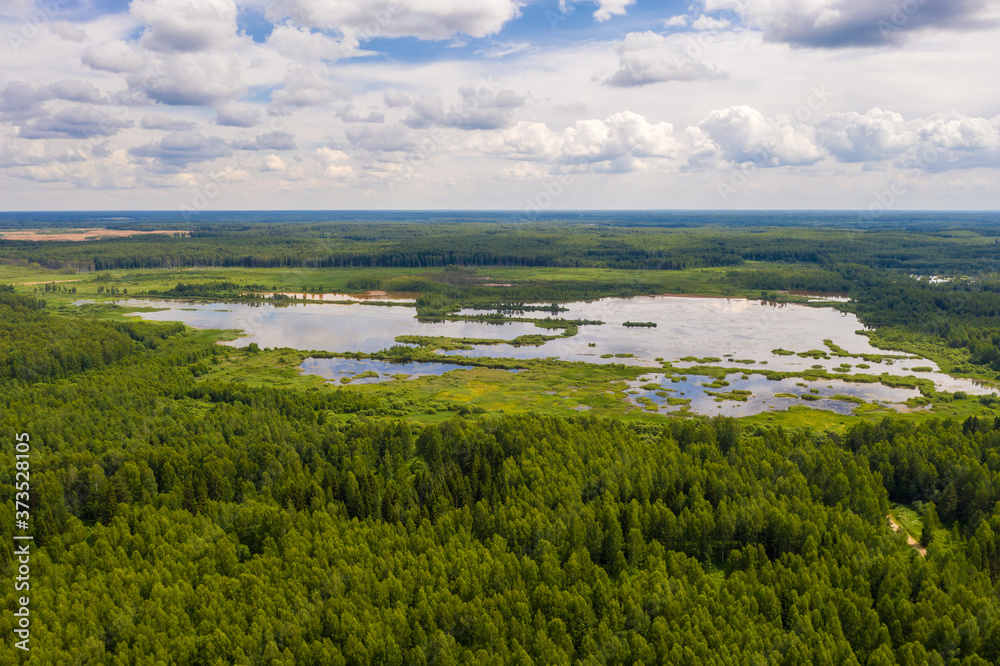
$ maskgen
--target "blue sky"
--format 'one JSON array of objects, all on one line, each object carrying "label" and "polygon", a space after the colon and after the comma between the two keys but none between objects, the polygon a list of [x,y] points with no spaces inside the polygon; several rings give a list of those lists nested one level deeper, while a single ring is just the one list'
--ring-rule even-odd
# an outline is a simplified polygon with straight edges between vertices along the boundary
[{"label": "blue sky", "polygon": [[0,11],[0,195],[7,210],[80,209],[399,208],[523,209],[626,208],[843,208],[874,216],[886,209],[1000,208],[1000,107],[984,64],[1000,60],[999,13],[996,0],[693,0],[689,2],[512,0],[92,0],[8,0]]}]

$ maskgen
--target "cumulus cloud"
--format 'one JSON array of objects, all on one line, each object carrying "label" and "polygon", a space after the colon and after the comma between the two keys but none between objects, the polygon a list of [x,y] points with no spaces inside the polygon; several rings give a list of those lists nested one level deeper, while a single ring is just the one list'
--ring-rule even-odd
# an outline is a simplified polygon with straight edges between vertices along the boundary
[{"label": "cumulus cloud", "polygon": [[167,131],[181,131],[195,129],[195,124],[189,121],[174,119],[163,113],[155,113],[142,118],[140,125],[143,129]]},{"label": "cumulus cloud", "polygon": [[260,110],[248,105],[231,104],[225,105],[217,109],[216,124],[224,126],[247,128],[256,126],[260,119]]},{"label": "cumulus cloud", "polygon": [[714,67],[706,65],[684,53],[682,43],[653,32],[648,31],[640,33],[628,33],[623,41],[618,44],[615,49],[619,60],[619,70],[603,82],[606,85],[618,87],[634,87],[669,81],[690,81],[720,79],[727,77],[726,73]]},{"label": "cumulus cloud", "polygon": [[287,170],[287,164],[281,157],[271,154],[266,157],[260,170],[262,171],[281,172]]},{"label": "cumulus cloud", "polygon": [[763,167],[795,166],[813,164],[826,155],[812,140],[809,129],[795,127],[784,117],[766,118],[758,111],[749,107],[734,107],[712,112],[696,126],[689,127],[678,135],[670,123],[652,122],[634,112],[622,112],[603,119],[581,120],[560,132],[553,131],[543,123],[523,121],[508,129],[477,138],[472,145],[490,155],[525,161],[544,161],[570,169],[600,172],[625,172],[653,168],[673,170],[718,166],[720,162],[755,162]]},{"label": "cumulus cloud", "polygon": [[58,99],[83,103],[98,105],[109,103],[107,99],[92,83],[78,80],[64,80],[51,84],[49,87],[50,94],[54,99]]},{"label": "cumulus cloud", "polygon": [[601,172],[627,172],[647,167],[653,159],[677,159],[681,154],[681,145],[674,136],[672,125],[666,122],[652,123],[642,116],[632,112],[621,112],[603,119],[581,120],[561,132],[554,132],[542,123],[523,121],[508,129],[480,139],[477,143],[478,147],[493,155],[525,160],[543,160],[566,166]]},{"label": "cumulus cloud", "polygon": [[108,99],[91,83],[77,80],[65,80],[46,85],[37,82],[15,81],[8,84],[0,93],[0,118],[10,120],[29,118],[41,113],[43,104],[51,100],[61,100],[98,105],[108,103]]},{"label": "cumulus cloud", "polygon": [[733,163],[754,162],[763,167],[813,164],[822,159],[823,154],[813,141],[807,129],[794,126],[785,115],[769,119],[755,109],[744,105],[713,111],[697,125],[697,129],[704,133],[717,147],[722,158]]},{"label": "cumulus cloud", "polygon": [[385,91],[383,94],[383,98],[386,105],[391,108],[399,108],[408,106],[413,103],[410,98],[404,93],[398,90],[391,89]]},{"label": "cumulus cloud", "polygon": [[730,22],[725,19],[715,18],[703,15],[693,21],[691,25],[694,30],[699,31],[716,31],[725,29],[730,26]]},{"label": "cumulus cloud", "polygon": [[352,146],[373,153],[380,153],[407,152],[412,150],[416,147],[417,143],[407,130],[401,124],[385,127],[360,126],[348,127],[345,131],[348,140]]},{"label": "cumulus cloud", "polygon": [[35,82],[15,81],[8,84],[0,94],[0,118],[11,119],[33,115],[41,111],[41,105],[52,98],[51,90],[48,86]]},{"label": "cumulus cloud", "polygon": [[166,171],[174,171],[181,170],[193,163],[208,161],[232,155],[232,148],[220,137],[206,137],[197,131],[180,131],[170,133],[158,141],[132,148],[129,152],[132,156],[152,160],[154,166]]},{"label": "cumulus cloud", "polygon": [[337,117],[346,123],[384,123],[385,117],[383,113],[375,111],[371,111],[365,116],[361,116],[353,112],[353,106],[349,104],[337,112]]},{"label": "cumulus cloud", "polygon": [[87,48],[82,55],[82,62],[92,69],[117,73],[128,73],[142,69],[149,60],[144,53],[125,42],[120,40],[111,40]]},{"label": "cumulus cloud", "polygon": [[865,114],[845,113],[832,114],[817,124],[816,134],[818,142],[836,158],[844,162],[869,162],[892,161],[931,171],[1000,165],[1000,117],[992,119],[970,117],[959,114],[945,114],[906,121],[901,114],[873,108]]},{"label": "cumulus cloud", "polygon": [[326,147],[322,147],[316,150],[316,156],[319,167],[324,176],[335,178],[343,178],[348,177],[354,174],[353,168],[348,164],[350,157],[344,152]]},{"label": "cumulus cloud", "polygon": [[[268,15],[274,22],[280,22],[287,17],[302,26],[331,29],[354,35],[363,40],[379,37],[415,37],[428,40],[441,40],[460,33],[474,37],[483,37],[497,32],[509,21],[520,14],[518,0],[425,0],[360,0],[331,2],[327,0],[277,0],[268,8]],[[620,4],[621,0],[612,0],[611,4]]]},{"label": "cumulus cloud", "polygon": [[87,38],[87,34],[85,30],[76,27],[67,21],[54,21],[49,28],[53,34],[67,41],[80,42],[84,42]]},{"label": "cumulus cloud", "polygon": [[296,150],[296,145],[294,136],[288,133],[276,131],[262,134],[257,136],[252,139],[243,139],[234,141],[232,144],[233,149],[256,151],[267,150],[271,151],[278,150]]},{"label": "cumulus cloud", "polygon": [[165,52],[195,52],[216,49],[236,36],[237,7],[233,0],[133,0],[130,7],[131,14],[146,26],[139,43],[152,51]]},{"label": "cumulus cloud", "polygon": [[226,102],[242,96],[248,88],[241,80],[239,63],[235,55],[219,52],[203,53],[181,53],[158,59],[155,66],[147,71],[131,73],[125,78],[134,94],[141,94],[154,101],[169,105],[209,106]]},{"label": "cumulus cloud", "polygon": [[135,104],[145,99],[170,105],[216,105],[236,99],[248,89],[242,81],[236,46],[243,37],[238,37],[236,25],[237,8],[234,0],[133,0],[130,10],[133,16],[144,25],[141,35],[136,41],[113,40],[86,48],[81,59],[91,69],[125,74],[130,93],[124,103]]},{"label": "cumulus cloud", "polygon": [[317,69],[310,69],[300,68],[291,73],[284,87],[272,94],[272,113],[279,113],[286,107],[303,107],[324,106],[338,99],[346,99],[351,95],[349,90],[334,83],[325,68]]},{"label": "cumulus cloud", "polygon": [[38,183],[48,183],[80,189],[107,190],[136,188],[142,181],[135,166],[131,164],[126,151],[118,150],[101,156],[79,161],[61,161],[38,165],[13,168],[6,171],[12,176]]},{"label": "cumulus cloud", "polygon": [[615,15],[625,15],[627,12],[627,8],[635,4],[635,0],[596,0],[599,6],[593,15],[595,20],[599,22],[607,21]]},{"label": "cumulus cloud", "polygon": [[134,123],[130,120],[117,118],[98,109],[86,106],[75,105],[52,114],[46,114],[34,117],[19,125],[18,137],[29,139],[53,139],[60,138],[83,139],[99,136],[113,136],[123,129],[132,127]]},{"label": "cumulus cloud", "polygon": [[316,61],[332,61],[353,56],[358,54],[358,42],[352,37],[346,37],[342,40],[338,40],[321,33],[290,25],[277,25],[266,41],[282,55],[297,62]]},{"label": "cumulus cloud", "polygon": [[906,123],[900,114],[879,109],[874,109],[863,115],[854,112],[831,114],[818,123],[816,133],[818,142],[839,160],[846,162],[860,162],[874,160],[879,160],[906,152],[917,140],[916,134],[906,128]]},{"label": "cumulus cloud", "polygon": [[44,141],[32,141],[20,139],[13,136],[8,136],[0,140],[0,168],[7,168],[15,166],[27,166],[44,164],[53,161],[54,157],[50,153]]},{"label": "cumulus cloud", "polygon": [[749,26],[762,30],[767,41],[787,43],[796,46],[819,47],[872,46],[895,43],[904,33],[928,27],[970,29],[985,27],[979,13],[989,4],[987,0],[912,0],[908,3],[897,0],[777,0],[703,0],[706,11],[734,11]]},{"label": "cumulus cloud", "polygon": [[424,96],[412,104],[410,113],[404,121],[407,126],[417,129],[437,126],[471,130],[498,129],[511,126],[516,109],[524,105],[526,99],[511,90],[497,91],[483,84],[475,86],[466,86],[459,89],[461,100],[460,104],[446,110],[442,100],[436,96]]}]

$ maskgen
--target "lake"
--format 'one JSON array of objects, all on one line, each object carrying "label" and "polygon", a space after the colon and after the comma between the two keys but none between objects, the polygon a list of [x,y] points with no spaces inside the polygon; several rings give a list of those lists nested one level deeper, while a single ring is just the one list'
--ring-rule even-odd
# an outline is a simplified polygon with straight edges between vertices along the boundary
[{"label": "lake", "polygon": [[[658,357],[681,369],[699,364],[684,357],[718,358],[710,364],[734,368],[801,372],[812,368],[878,375],[913,376],[932,380],[940,390],[984,394],[995,391],[972,381],[943,375],[932,362],[914,357],[876,361],[850,357],[815,358],[773,353],[780,348],[791,352],[828,351],[825,339],[852,354],[902,355],[873,347],[856,316],[830,308],[739,299],[662,296],[647,296],[565,304],[559,318],[604,321],[603,325],[581,325],[576,336],[552,340],[540,346],[482,345],[467,351],[441,352],[442,364],[411,364],[416,367],[370,369],[382,378],[397,374],[418,375],[439,374],[448,368],[447,356],[498,357],[521,359],[553,358],[568,361],[658,366]],[[373,353],[395,345],[398,335],[411,335],[512,340],[520,335],[553,334],[526,322],[489,323],[477,321],[420,322],[415,317],[415,309],[407,305],[340,304],[317,302],[275,305],[270,303],[194,303],[129,299],[119,304],[132,307],[155,307],[163,310],[135,314],[152,321],[179,321],[198,328],[243,329],[245,336],[225,344],[239,348],[254,342],[261,347]],[[801,404],[847,413],[856,405],[828,397],[837,394],[900,403],[917,392],[874,384],[852,385],[834,380],[834,389],[822,388],[820,400],[774,398],[775,393],[796,393],[793,387],[752,374],[742,381],[739,372],[726,377],[733,384],[725,390],[750,390],[753,396],[745,402],[719,402],[692,385],[692,411],[740,415]],[[340,364],[338,370],[328,362],[324,373],[318,365],[305,365],[302,370],[336,380],[366,371]],[[622,326],[624,322],[655,322],[656,328]],[[541,319],[548,314],[528,311],[522,316]],[[650,390],[648,399],[667,401]],[[476,315],[482,311],[468,310],[461,314]]]}]

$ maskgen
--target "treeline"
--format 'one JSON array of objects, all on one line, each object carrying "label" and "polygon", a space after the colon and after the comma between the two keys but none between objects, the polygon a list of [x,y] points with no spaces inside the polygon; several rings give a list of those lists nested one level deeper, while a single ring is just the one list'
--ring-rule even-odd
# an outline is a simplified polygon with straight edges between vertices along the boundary
[{"label": "treeline", "polygon": [[0,285],[0,380],[13,379],[29,382],[64,378],[88,369],[110,365],[142,349],[154,349],[161,340],[182,330],[184,326],[177,324],[150,326],[138,323],[105,322],[82,319],[66,319],[47,316],[44,312],[45,301],[32,296],[16,294],[9,285]]},{"label": "treeline", "polygon": [[[201,380],[202,371],[222,354],[248,353],[195,342],[178,332],[110,366],[78,371],[67,382],[2,381],[2,431],[31,433],[33,463],[32,627],[36,660],[48,663],[444,664],[449,663],[730,664],[734,663],[987,664],[1000,660],[1000,607],[992,577],[1000,564],[996,540],[997,429],[988,421],[860,426],[841,438],[716,419],[667,420],[661,425],[636,425],[590,417],[503,416],[423,426],[398,419],[402,405],[342,388],[296,391]],[[924,560],[885,523],[889,499],[931,502],[954,535],[952,549],[935,546]],[[14,480],[9,465],[0,468],[0,532],[12,531]],[[48,316],[25,300],[23,328],[74,326],[77,321]],[[13,573],[12,542],[0,540],[0,570]],[[155,337],[161,329],[139,322],[138,334]],[[9,634],[13,616],[3,613],[0,630]],[[0,663],[17,663],[8,649]]]},{"label": "treeline", "polygon": [[875,328],[900,328],[939,338],[953,348],[968,350],[970,363],[1000,371],[1000,282],[995,275],[988,274],[936,283],[902,274],[878,270],[855,264],[842,264],[822,270],[811,270],[798,268],[734,271],[728,277],[735,284],[750,289],[773,290],[799,290],[849,293],[853,303],[845,307],[855,313],[865,325]]},{"label": "treeline", "polygon": [[190,237],[157,236],[127,237],[75,243],[0,241],[0,260],[15,263],[33,262],[52,269],[65,267],[86,270],[189,267],[193,266],[279,268],[310,267],[393,267],[422,268],[452,266],[583,267],[655,270],[739,266],[748,261],[807,263],[822,266],[856,263],[875,268],[920,273],[977,273],[1000,268],[996,230],[981,226],[936,231],[889,229],[854,230],[841,228],[771,226],[629,227],[577,222],[484,223],[468,222],[386,223],[337,222],[286,224],[226,223],[191,225]]},{"label": "treeline", "polygon": [[239,298],[253,292],[273,291],[274,287],[256,284],[241,284],[228,281],[217,281],[209,283],[178,283],[175,287],[164,290],[150,290],[145,293],[151,296],[169,298]]}]

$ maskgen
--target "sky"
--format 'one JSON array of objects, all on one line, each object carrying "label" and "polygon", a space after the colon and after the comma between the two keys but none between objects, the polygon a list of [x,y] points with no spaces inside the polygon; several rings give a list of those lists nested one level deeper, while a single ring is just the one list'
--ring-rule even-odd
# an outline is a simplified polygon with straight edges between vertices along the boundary
[{"label": "sky", "polygon": [[0,210],[13,210],[480,209],[538,212],[568,209],[847,209],[874,218],[888,210],[1000,210],[1000,98],[995,89],[1000,62],[1000,0],[339,0],[0,0]]}]

